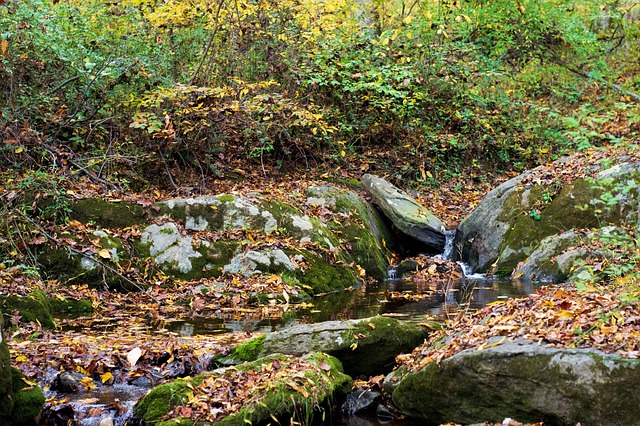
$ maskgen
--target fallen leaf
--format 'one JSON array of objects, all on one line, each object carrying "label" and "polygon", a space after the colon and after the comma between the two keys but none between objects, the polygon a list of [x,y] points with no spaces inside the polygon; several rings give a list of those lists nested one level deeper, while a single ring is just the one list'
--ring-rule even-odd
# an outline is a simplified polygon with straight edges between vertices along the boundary
[{"label": "fallen leaf", "polygon": [[106,259],[111,259],[112,256],[110,251],[106,249],[102,249],[98,251],[98,254],[101,258]]},{"label": "fallen leaf", "polygon": [[106,372],[100,376],[103,384],[107,382],[108,381],[113,378],[113,376],[111,372]]},{"label": "fallen leaf", "polygon": [[127,359],[131,367],[134,367],[138,361],[142,354],[142,350],[138,347],[135,347],[129,351],[127,355]]}]

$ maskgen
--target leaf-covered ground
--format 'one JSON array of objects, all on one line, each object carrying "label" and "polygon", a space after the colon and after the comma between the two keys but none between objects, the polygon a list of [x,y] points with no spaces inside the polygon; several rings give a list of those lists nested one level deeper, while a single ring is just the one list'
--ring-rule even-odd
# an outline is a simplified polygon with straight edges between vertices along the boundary
[{"label": "leaf-covered ground", "polygon": [[[3,264],[0,273],[0,295],[26,295],[35,288],[42,289],[50,299],[90,300],[94,311],[84,316],[57,319],[57,329],[47,330],[34,323],[26,324],[16,311],[3,313],[14,324],[4,334],[10,345],[13,362],[31,378],[49,388],[57,374],[63,371],[80,372],[88,378],[80,384],[87,389],[119,383],[144,383],[148,385],[200,372],[208,368],[212,356],[225,353],[256,334],[245,332],[191,336],[181,335],[172,324],[184,319],[208,316],[233,321],[279,318],[300,307],[287,299],[299,289],[290,286],[277,275],[263,275],[251,277],[224,276],[215,283],[205,280],[184,283],[158,275],[148,282],[143,269],[125,269],[119,272],[133,281],[145,284],[146,291],[125,293],[42,280],[36,275]],[[398,362],[414,369],[468,348],[482,349],[490,337],[501,336],[505,339],[524,337],[559,347],[594,347],[635,359],[640,351],[640,313],[637,307],[640,284],[635,278],[614,280],[606,285],[587,283],[580,291],[571,286],[545,288],[526,298],[503,301],[471,314],[463,311],[449,312],[446,328],[412,353],[399,358]],[[512,175],[506,174],[492,180],[475,176],[450,180],[437,187],[423,186],[415,195],[451,228],[456,226],[477,204],[489,190]],[[304,200],[302,188],[315,184],[353,185],[355,176],[341,174],[313,177],[301,174],[289,179],[265,179],[260,173],[236,169],[243,182],[226,181],[205,191],[211,194],[260,192],[276,199],[300,204]],[[415,293],[387,292],[388,300],[425,298],[461,275],[456,263],[434,258],[417,257],[415,271],[410,278],[421,284]],[[610,153],[600,150],[590,150],[579,154],[563,165],[551,164],[536,168],[522,184],[552,184],[557,181],[566,182],[593,174],[593,164],[609,162]],[[72,221],[62,224],[41,221],[41,230],[26,235],[25,246],[42,244],[47,235],[72,235],[59,237],[79,251],[100,256],[103,248],[93,236],[91,226]],[[107,190],[83,178],[65,183],[67,195],[78,199],[92,197],[136,202],[144,206],[176,196],[200,194],[201,190],[183,188],[181,193],[149,191],[144,194],[123,194]],[[612,258],[591,258],[587,261],[594,270],[603,270],[613,262],[630,263],[637,255],[632,246],[620,246]],[[257,247],[261,244],[288,244],[287,239],[274,236],[274,241],[265,241],[245,231],[223,232],[214,238],[235,239]],[[9,205],[24,196],[15,184],[6,181],[1,198]],[[251,303],[248,293],[256,291],[285,296],[272,299],[258,307]],[[117,236],[125,239],[139,231],[133,226]],[[621,150],[617,155],[638,158],[637,150]],[[206,396],[214,401],[218,396],[213,385]],[[331,215],[330,211],[314,211],[318,216]],[[52,398],[47,404],[54,406],[63,402]],[[594,243],[585,248],[596,251],[599,247]],[[21,254],[17,249],[13,256],[17,259]],[[627,230],[631,238],[635,238],[632,230]]]}]

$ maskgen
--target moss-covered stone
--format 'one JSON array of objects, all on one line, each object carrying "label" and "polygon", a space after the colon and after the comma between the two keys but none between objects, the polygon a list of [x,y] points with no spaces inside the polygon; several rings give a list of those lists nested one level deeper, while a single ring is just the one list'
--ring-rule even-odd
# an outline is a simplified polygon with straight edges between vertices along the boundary
[{"label": "moss-covered stone", "polygon": [[0,310],[0,423],[8,419],[13,408],[14,401],[12,397],[12,387],[13,379],[10,354],[7,346],[4,340],[4,336],[3,325],[4,325],[2,312]]},{"label": "moss-covered stone", "polygon": [[355,193],[331,187],[309,187],[306,192],[309,204],[316,204],[327,208],[337,214],[334,219],[328,222],[327,227],[338,237],[340,247],[345,248],[348,253],[371,277],[378,279],[386,279],[389,265],[387,260],[390,255],[388,248],[393,247],[393,240],[391,234],[380,215],[367,203]]},{"label": "moss-covered stone", "polygon": [[24,380],[24,375],[18,368],[12,367],[13,389],[13,405],[10,417],[9,424],[22,425],[33,424],[39,415],[44,405],[46,399],[42,390],[36,385],[27,384]]},{"label": "moss-covered stone", "polygon": [[[463,423],[501,422],[505,417],[512,417],[528,423],[540,422],[557,425],[594,424],[635,424],[637,417],[636,408],[640,402],[640,398],[635,390],[640,384],[640,361],[623,359],[613,353],[608,355],[596,350],[551,348],[521,339],[480,350],[469,349],[437,363],[433,361],[417,372],[407,373],[393,392],[393,403],[406,414],[436,423]],[[497,344],[498,338],[489,343]]]},{"label": "moss-covered stone", "polygon": [[[94,231],[92,239],[97,239],[99,247],[109,252],[109,258],[99,257],[95,254],[85,256],[75,253],[64,247],[49,245],[45,245],[37,250],[37,259],[41,266],[42,274],[51,279],[56,279],[70,284],[75,283],[82,283],[94,287],[100,287],[105,285],[110,288],[131,290],[129,283],[120,276],[107,268],[102,267],[98,261],[111,267],[115,270],[119,270],[121,264],[125,264],[131,260],[131,256],[128,246],[123,243],[121,239],[108,234],[102,230]],[[64,238],[77,240],[77,237],[71,234],[63,234]]]},{"label": "moss-covered stone", "polygon": [[[158,386],[151,390],[134,408],[134,415],[146,425],[159,425],[161,420],[173,407],[185,404],[189,399],[188,394],[190,390],[189,386],[197,385],[201,383],[205,376],[200,375],[193,378],[181,379],[177,379],[172,382]],[[174,421],[169,424],[175,424]]]},{"label": "moss-covered stone", "polygon": [[244,362],[249,362],[258,359],[263,350],[264,342],[266,338],[266,334],[252,339],[234,348],[228,355],[218,360],[219,363],[223,365],[238,364]]},{"label": "moss-covered stone", "polygon": [[24,381],[24,376],[20,370],[11,366],[11,362],[9,350],[4,340],[3,329],[3,321],[2,312],[0,312],[0,424],[20,426],[30,424],[35,424],[35,421],[43,407],[45,402],[45,398],[41,389],[37,386],[31,385]]},{"label": "moss-covered stone", "polygon": [[105,228],[125,228],[146,222],[146,220],[143,207],[137,204],[122,202],[112,202],[97,198],[89,198],[87,199],[79,200],[72,204],[71,208],[72,212],[71,214],[72,218],[84,223],[94,223],[100,227]]},{"label": "moss-covered stone", "polygon": [[43,327],[52,328],[55,326],[53,318],[51,314],[51,308],[48,300],[43,291],[35,288],[28,296],[20,296],[16,295],[8,296],[0,296],[0,308],[5,312],[11,313],[18,310],[22,322],[39,322]]},{"label": "moss-covered stone", "polygon": [[593,179],[576,179],[559,187],[559,179],[548,185],[532,185],[536,171],[531,171],[507,181],[489,193],[472,213],[461,223],[456,236],[456,253],[460,253],[463,260],[470,264],[474,271],[486,272],[494,266],[496,275],[510,275],[517,265],[531,255],[539,243],[545,238],[568,230],[582,228],[598,228],[609,225],[634,224],[638,216],[638,188],[640,163],[623,163],[602,171]]},{"label": "moss-covered stone", "polygon": [[391,371],[395,365],[395,357],[402,353],[409,353],[428,337],[429,331],[416,324],[382,316],[372,317],[369,321],[360,321],[355,328],[343,334],[345,341],[350,343],[349,348],[330,353],[341,361],[347,373],[354,376],[369,376],[387,373]]},{"label": "moss-covered stone", "polygon": [[52,313],[89,313],[93,312],[93,306],[91,300],[79,300],[64,298],[65,299],[55,298],[49,301]]},{"label": "moss-covered stone", "polygon": [[[231,426],[243,426],[247,424],[261,424],[268,420],[294,418],[309,420],[317,409],[331,403],[336,394],[346,394],[351,387],[351,378],[343,373],[341,363],[336,359],[321,353],[313,353],[303,358],[321,367],[319,375],[318,370],[306,370],[301,372],[305,377],[307,389],[304,394],[294,389],[289,385],[291,378],[284,375],[276,376],[270,383],[269,388],[260,390],[251,398],[251,402],[242,406],[240,410],[221,419],[215,424]],[[239,365],[229,369],[202,374],[193,378],[179,379],[171,383],[160,385],[148,393],[134,408],[135,417],[148,425],[186,425],[203,424],[189,419],[179,418],[170,420],[164,418],[173,407],[187,403],[192,388],[199,385],[206,378],[210,376],[218,377],[227,374],[235,374],[234,370],[259,372],[261,366],[275,362],[286,363],[289,358],[284,355],[274,355]]]},{"label": "moss-covered stone", "polygon": [[367,319],[343,321],[329,321],[321,323],[296,325],[280,332],[268,334],[264,341],[262,355],[281,353],[299,355],[303,353],[321,350],[341,360],[347,375],[375,375],[390,371],[395,364],[395,357],[401,353],[406,353],[411,351],[428,337],[430,330],[412,323],[405,322],[392,318],[379,316]]},{"label": "moss-covered stone", "polygon": [[[538,244],[545,238],[565,230],[587,228],[595,228],[612,224],[624,224],[631,209],[638,207],[633,203],[617,206],[607,209],[596,202],[603,193],[603,189],[595,186],[595,182],[583,179],[564,186],[558,195],[549,203],[543,204],[540,210],[540,220],[535,220],[526,213],[517,215],[511,222],[511,226],[500,248],[500,252],[495,273],[499,275],[507,275],[512,273],[517,264],[531,255]],[[532,199],[538,199],[543,191],[542,187],[536,187],[538,191],[532,192]],[[636,198],[637,189],[629,194]],[[498,220],[505,220],[499,216]]]},{"label": "moss-covered stone", "polygon": [[308,268],[303,271],[297,269],[295,272],[296,277],[304,288],[308,288],[312,294],[324,293],[347,288],[358,283],[359,277],[354,269],[343,262],[340,264],[332,264],[324,258],[308,250],[300,249],[293,251],[290,250],[286,251],[289,256],[302,255],[308,264]]}]

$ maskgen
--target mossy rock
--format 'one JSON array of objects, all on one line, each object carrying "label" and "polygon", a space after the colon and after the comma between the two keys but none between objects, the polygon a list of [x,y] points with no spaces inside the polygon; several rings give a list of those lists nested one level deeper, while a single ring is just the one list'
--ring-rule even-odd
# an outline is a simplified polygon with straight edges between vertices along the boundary
[{"label": "mossy rock", "polygon": [[491,346],[482,350],[469,349],[437,362],[431,362],[417,372],[407,372],[393,391],[393,403],[406,415],[436,424],[445,423],[471,424],[488,422],[501,423],[504,418],[511,417],[527,423],[542,422],[546,424],[573,426],[577,424],[600,425],[628,425],[637,423],[637,407],[640,403],[640,397],[636,390],[640,384],[640,361],[636,359],[624,359],[616,354],[608,354],[592,349],[567,349],[550,347],[522,339],[503,342],[499,336],[489,342]]},{"label": "mossy rock", "polygon": [[85,313],[89,313],[93,312],[93,306],[91,300],[78,300],[66,298],[54,298],[49,301],[52,313],[67,313],[74,314]]},{"label": "mossy rock", "polygon": [[[45,245],[37,250],[37,258],[42,267],[42,272],[47,278],[56,279],[69,284],[79,283],[86,284],[94,288],[106,285],[108,288],[115,289],[135,290],[127,281],[107,268],[102,267],[98,261],[111,267],[115,270],[119,270],[121,264],[127,264],[131,259],[128,247],[118,238],[99,230],[94,232],[93,237],[99,240],[99,247],[108,251],[110,258],[99,257],[95,254],[86,256],[72,252],[66,248],[50,245]],[[72,235],[67,233],[66,238],[77,239]]]},{"label": "mossy rock", "polygon": [[428,338],[430,330],[410,322],[405,322],[395,319],[381,316],[377,316],[367,321],[359,321],[354,330],[345,334],[345,341],[352,342],[349,347],[330,353],[342,362],[346,373],[355,376],[370,376],[388,373],[394,368],[396,356],[405,353],[409,353]]},{"label": "mossy rock", "polygon": [[71,217],[83,223],[93,223],[102,228],[117,228],[121,229],[144,223],[147,219],[142,205],[124,202],[116,202],[108,201],[98,198],[87,198],[73,203],[71,207],[72,212]]},{"label": "mossy rock", "polygon": [[[590,228],[597,228],[608,224],[621,225],[629,222],[628,216],[638,209],[637,201],[637,188],[628,193],[630,199],[628,203],[614,206],[608,209],[597,203],[604,190],[595,186],[596,182],[588,180],[577,180],[572,183],[564,186],[558,195],[540,209],[540,220],[535,220],[527,214],[520,214],[515,218],[500,247],[500,252],[495,271],[497,275],[510,275],[518,263],[527,259],[542,240],[563,230]],[[635,178],[632,174],[621,178],[626,180]],[[640,178],[635,177],[639,183]]]},{"label": "mossy rock", "polygon": [[8,419],[13,408],[14,401],[12,397],[12,387],[13,379],[10,354],[8,347],[4,341],[3,322],[4,324],[2,312],[0,310],[0,423],[1,423]]},{"label": "mossy rock", "polygon": [[33,386],[28,384],[23,380],[24,376],[20,370],[11,366],[11,362],[9,350],[4,340],[3,329],[3,319],[2,312],[0,312],[0,424],[20,426],[30,424],[35,424],[35,421],[43,407],[45,402],[45,397],[41,389],[37,386]]},{"label": "mossy rock", "polygon": [[157,215],[166,215],[174,220],[182,223],[186,229],[205,230],[240,229],[260,230],[268,234],[276,230],[278,223],[270,211],[266,210],[259,204],[245,197],[228,194],[222,194],[215,196],[204,196],[200,197],[168,200],[157,204],[158,210]]},{"label": "mossy rock", "polygon": [[242,344],[232,349],[230,353],[225,356],[221,356],[216,359],[212,360],[212,364],[220,366],[242,364],[240,363],[254,361],[258,359],[263,350],[266,334],[249,340]]},{"label": "mossy rock", "polygon": [[381,216],[370,204],[353,192],[331,187],[309,187],[306,192],[308,203],[323,206],[338,214],[335,220],[330,221],[326,226],[339,238],[341,247],[349,246],[348,254],[372,277],[378,279],[387,279],[388,261],[390,254],[389,248],[393,247],[393,238],[390,231],[384,222]]},{"label": "mossy rock", "polygon": [[27,384],[24,380],[24,374],[18,369],[12,366],[13,390],[13,406],[11,412],[9,424],[17,425],[23,425],[34,424],[44,406],[46,399],[42,389],[36,385]]},{"label": "mossy rock", "polygon": [[282,353],[296,355],[321,350],[341,360],[347,374],[354,376],[368,376],[389,372],[395,364],[396,355],[410,352],[428,337],[430,330],[415,324],[381,316],[366,319],[342,321],[329,321],[321,323],[297,325],[281,331],[269,334],[261,343],[263,347],[261,356],[276,353]]},{"label": "mossy rock", "polygon": [[308,264],[308,268],[303,271],[299,270],[294,271],[295,276],[304,288],[309,290],[310,293],[315,294],[325,293],[344,289],[355,285],[359,283],[359,276],[354,268],[350,266],[343,260],[339,259],[333,264],[323,257],[313,252],[303,249],[296,250],[286,250],[285,252],[291,257],[298,255],[302,255]]},{"label": "mossy rock", "polygon": [[18,310],[22,322],[39,322],[43,327],[52,328],[55,326],[53,318],[51,314],[51,307],[49,301],[42,290],[36,289],[26,296],[11,295],[13,296],[0,296],[0,307],[4,312],[11,313]]},{"label": "mossy rock", "polygon": [[141,239],[134,242],[134,249],[138,258],[153,258],[157,268],[161,269],[165,274],[186,280],[205,278],[217,278],[223,273],[223,267],[240,251],[241,243],[233,241],[219,241],[195,240],[189,235],[183,236],[178,226],[172,222],[168,222],[161,225],[151,225],[143,230]]},{"label": "mossy rock", "polygon": [[[639,163],[623,163],[602,171],[593,179],[577,179],[557,189],[556,184],[522,186],[521,182],[535,174],[535,170],[527,172],[504,183],[490,192],[470,215],[461,223],[455,239],[456,253],[476,271],[485,272],[494,266],[496,275],[510,275],[518,264],[528,258],[544,238],[572,229],[587,228],[597,228],[608,225],[636,224],[639,212],[638,201]],[[612,196],[618,197],[613,203],[607,204]],[[535,209],[538,214],[530,214]],[[549,199],[549,194],[556,194]]]},{"label": "mossy rock", "polygon": [[[307,388],[305,394],[293,389],[290,385],[292,378],[282,375],[271,380],[269,388],[260,390],[251,398],[252,403],[243,405],[240,410],[225,417],[215,423],[220,425],[241,426],[248,424],[261,424],[268,420],[293,418],[310,419],[318,408],[330,405],[338,395],[347,393],[351,386],[351,378],[343,373],[341,364],[337,359],[321,353],[308,354],[304,359],[321,367],[321,376],[314,370],[303,371],[307,385],[301,385]],[[273,355],[227,369],[220,369],[213,372],[205,373],[192,378],[178,379],[173,382],[158,386],[149,392],[134,408],[134,416],[146,425],[188,425],[205,424],[194,420],[182,418],[172,419],[164,419],[167,413],[175,407],[187,403],[190,393],[208,377],[219,377],[239,371],[260,373],[261,366],[275,362],[284,364],[291,358],[284,355]],[[311,388],[310,383],[316,384]]]}]

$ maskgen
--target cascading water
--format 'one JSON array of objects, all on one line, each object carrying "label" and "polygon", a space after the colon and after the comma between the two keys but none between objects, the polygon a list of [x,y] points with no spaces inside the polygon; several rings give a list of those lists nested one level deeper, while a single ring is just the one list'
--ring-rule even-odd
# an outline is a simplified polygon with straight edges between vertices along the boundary
[{"label": "cascading water", "polygon": [[444,232],[446,240],[445,241],[445,245],[442,253],[434,257],[444,260],[452,260],[453,256],[454,243],[456,232],[455,228],[452,230],[445,230]]}]

